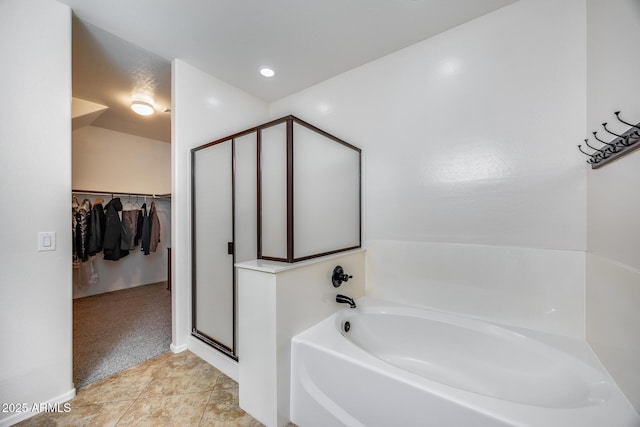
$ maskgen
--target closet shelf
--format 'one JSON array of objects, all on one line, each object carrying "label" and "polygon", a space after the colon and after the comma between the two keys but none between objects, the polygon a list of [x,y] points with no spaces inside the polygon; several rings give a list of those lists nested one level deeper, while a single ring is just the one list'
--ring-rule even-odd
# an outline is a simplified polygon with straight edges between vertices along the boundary
[{"label": "closet shelf", "polygon": [[156,199],[171,199],[171,193],[163,194],[142,193],[128,192],[120,192],[104,191],[88,190],[76,189],[72,189],[72,194],[93,195],[110,195],[112,198],[117,197],[129,197],[133,196],[142,197],[150,197]]}]

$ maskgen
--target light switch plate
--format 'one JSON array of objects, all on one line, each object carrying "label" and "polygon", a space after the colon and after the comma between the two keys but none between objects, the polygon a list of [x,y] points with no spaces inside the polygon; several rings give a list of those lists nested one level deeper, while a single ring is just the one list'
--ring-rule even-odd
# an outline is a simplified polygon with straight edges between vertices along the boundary
[{"label": "light switch plate", "polygon": [[38,251],[56,251],[56,232],[38,232]]}]

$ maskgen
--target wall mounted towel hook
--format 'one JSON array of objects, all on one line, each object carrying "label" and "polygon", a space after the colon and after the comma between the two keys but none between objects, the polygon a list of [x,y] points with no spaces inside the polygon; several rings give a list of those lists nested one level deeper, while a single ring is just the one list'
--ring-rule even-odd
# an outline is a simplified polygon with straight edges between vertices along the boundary
[{"label": "wall mounted towel hook", "polygon": [[588,139],[585,139],[585,144],[590,148],[601,153],[601,154],[605,159],[609,154],[609,152],[605,150],[605,151],[598,149],[592,146],[588,143]]},{"label": "wall mounted towel hook", "polygon": [[[624,124],[635,128],[639,130],[640,130],[640,126],[639,128],[638,126],[625,121],[620,118],[620,111],[618,111],[614,112],[615,115],[620,122]],[[637,134],[637,130],[635,133]]]},{"label": "wall mounted towel hook", "polygon": [[622,135],[617,134],[611,131],[607,128],[608,123],[606,122],[602,123],[602,125],[605,130],[606,131],[611,134],[615,136],[620,138],[624,138],[624,136]]},{"label": "wall mounted towel hook", "polygon": [[610,147],[611,152],[616,152],[617,150],[617,145],[609,143],[609,142],[602,140],[597,136],[597,132],[593,132],[593,135],[596,140]]},{"label": "wall mounted towel hook", "polygon": [[613,135],[619,138],[622,145],[626,146],[630,145],[629,139],[629,135],[619,135],[611,131],[607,128],[607,124],[606,122],[602,124],[602,125],[605,130],[606,131],[612,135]]},{"label": "wall mounted towel hook", "polygon": [[594,155],[586,152],[581,148],[583,146],[579,144],[577,147],[580,149],[578,150],[590,158],[586,162],[591,164],[597,161],[594,159]]},{"label": "wall mounted towel hook", "polygon": [[582,146],[583,145],[579,144],[577,146],[580,152],[581,152],[587,156],[590,157],[592,157],[592,154],[586,152],[581,148]]},{"label": "wall mounted towel hook", "polygon": [[590,157],[587,163],[591,163],[592,169],[597,169],[607,164],[640,148],[640,123],[635,125],[620,118],[620,111],[613,112],[619,122],[630,127],[625,131],[619,134],[612,129],[607,122],[601,123],[605,132],[615,137],[606,137],[609,141],[602,139],[598,136],[598,132],[594,131],[592,134],[595,140],[603,144],[599,149],[589,144],[588,139],[583,140],[588,148],[595,151],[590,154],[578,145],[578,148],[581,153]]}]

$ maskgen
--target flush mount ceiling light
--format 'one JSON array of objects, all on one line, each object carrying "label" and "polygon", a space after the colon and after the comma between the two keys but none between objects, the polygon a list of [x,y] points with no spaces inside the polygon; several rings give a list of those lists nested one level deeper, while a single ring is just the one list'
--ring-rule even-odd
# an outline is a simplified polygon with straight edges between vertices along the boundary
[{"label": "flush mount ceiling light", "polygon": [[131,104],[131,109],[135,112],[140,115],[146,116],[151,115],[155,112],[155,110],[152,104],[148,102],[138,100],[134,100]]},{"label": "flush mount ceiling light", "polygon": [[272,68],[267,66],[263,66],[261,67],[260,67],[259,71],[262,76],[270,78],[275,76],[275,70]]}]

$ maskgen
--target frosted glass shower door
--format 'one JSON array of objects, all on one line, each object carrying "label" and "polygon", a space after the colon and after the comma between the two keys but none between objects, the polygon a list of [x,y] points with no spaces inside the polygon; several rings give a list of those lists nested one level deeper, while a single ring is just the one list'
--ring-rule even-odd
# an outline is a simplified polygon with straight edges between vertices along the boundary
[{"label": "frosted glass shower door", "polygon": [[339,143],[324,134],[294,122],[294,152],[293,156],[294,172],[294,254],[296,259],[303,259],[316,254],[328,253],[341,249],[360,247],[360,152],[347,144]]},{"label": "frosted glass shower door", "polygon": [[227,140],[193,152],[193,225],[193,300],[193,334],[229,355],[234,355],[234,315],[233,232],[233,201],[232,140]]},{"label": "frosted glass shower door", "polygon": [[361,247],[361,150],[354,146],[314,126],[292,116],[286,116],[259,127],[259,161],[260,167],[258,177],[258,258],[275,261],[296,262]]}]

